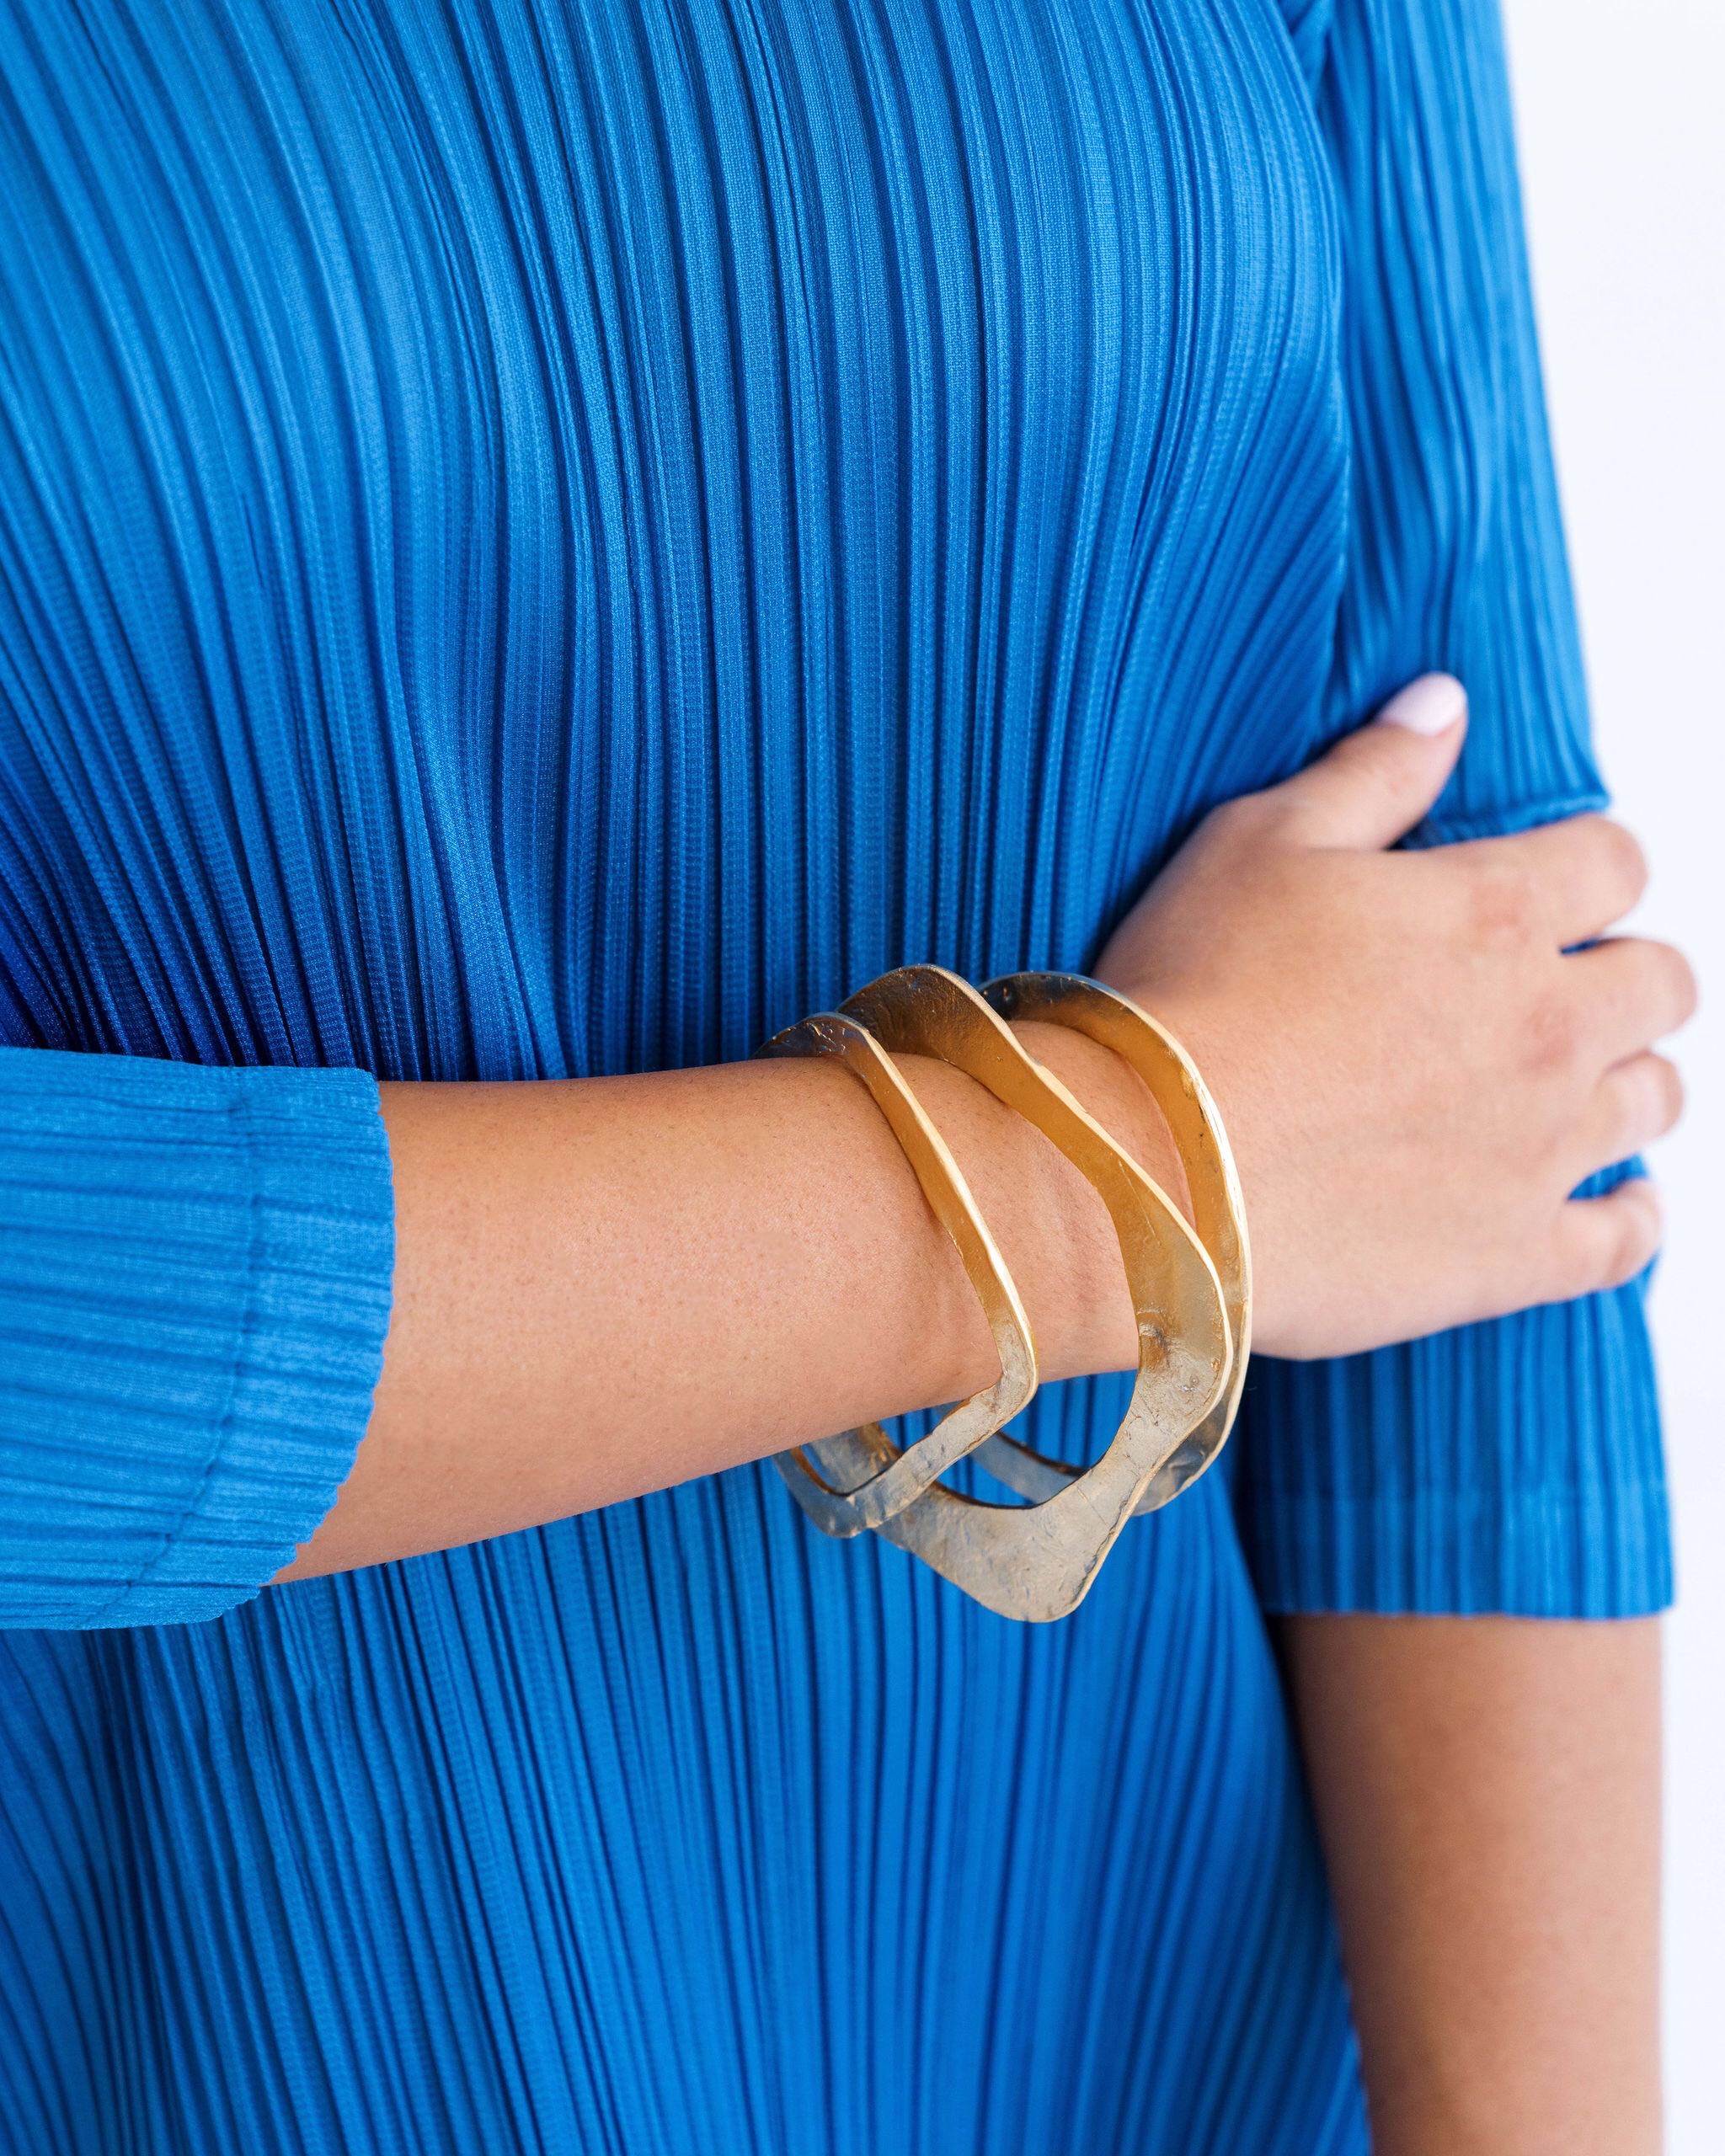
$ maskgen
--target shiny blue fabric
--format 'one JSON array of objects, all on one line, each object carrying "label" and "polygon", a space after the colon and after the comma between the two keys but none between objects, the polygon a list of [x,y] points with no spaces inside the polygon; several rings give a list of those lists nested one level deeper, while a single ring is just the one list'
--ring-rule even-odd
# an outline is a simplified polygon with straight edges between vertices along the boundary
[{"label": "shiny blue fabric", "polygon": [[[1599,802],[1541,403],[1498,31],[1479,0],[173,0],[0,3],[0,2146],[11,2156],[568,2150],[1312,2156],[1364,2148],[1363,2112],[1325,1889],[1263,1618],[1266,1606],[1626,1614],[1669,1592],[1657,1416],[1637,1289],[1327,1366],[1258,1366],[1229,1466],[1124,1536],[1081,1611],[1052,1628],[1001,1623],[884,1545],[825,1542],[758,1467],[526,1534],[368,1572],[259,1592],[331,1502],[364,1425],[388,1310],[391,1198],[374,1077],[538,1079],[727,1058],[895,962],[1077,967],[1208,805],[1292,771],[1412,673],[1448,664],[1473,693],[1469,746],[1425,839],[1516,827]],[[1049,1388],[1032,1410],[1039,1443],[1088,1455],[1121,1401],[1113,1380]]]}]

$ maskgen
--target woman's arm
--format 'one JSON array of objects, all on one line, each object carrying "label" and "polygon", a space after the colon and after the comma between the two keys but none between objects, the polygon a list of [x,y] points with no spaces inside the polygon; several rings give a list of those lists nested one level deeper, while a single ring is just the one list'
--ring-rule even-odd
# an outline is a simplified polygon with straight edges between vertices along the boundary
[{"label": "woman's arm", "polygon": [[[1685,1016],[1692,990],[1678,954],[1652,944],[1567,958],[1562,947],[1615,919],[1640,888],[1633,845],[1602,821],[1421,855],[1386,850],[1430,804],[1454,764],[1463,730],[1459,687],[1434,680],[1292,781],[1219,812],[1159,878],[1103,957],[1104,976],[1167,1017],[1210,1076],[1236,1140],[1254,1241],[1259,1337],[1282,1353],[1326,1353],[1626,1278],[1652,1251],[1658,1221],[1645,1189],[1568,1203],[1574,1182],[1664,1126],[1677,1108],[1669,1068],[1647,1045]],[[713,1471],[869,1417],[953,1399],[990,1382],[998,1364],[960,1266],[874,1107],[849,1074],[821,1063],[766,1061],[684,1073],[534,1086],[385,1086],[398,1215],[394,1311],[374,1415],[340,1499],[286,1576],[345,1568],[501,1533]],[[946,1066],[910,1059],[909,1073],[969,1177],[1022,1289],[1050,1378],[1129,1365],[1137,1341],[1117,1249],[1101,1203],[1045,1139]],[[1112,1054],[1056,1027],[1024,1027],[1028,1044],[1153,1173],[1178,1188],[1169,1140],[1146,1091]]]},{"label": "woman's arm", "polygon": [[[374,1416],[336,1507],[284,1577],[345,1569],[533,1525],[711,1472],[861,1422],[958,1398],[990,1384],[1000,1367],[975,1294],[882,1116],[853,1075],[825,1059],[771,1059],[654,1075],[528,1085],[387,1085],[381,1088],[397,1189],[395,1302]],[[1136,1355],[1136,1326],[1108,1215],[1090,1187],[1046,1139],[967,1077],[930,1059],[903,1058],[900,1065],[959,1160],[1023,1295],[1047,1377],[1125,1365]],[[1058,1027],[1023,1025],[1018,1035],[1170,1190],[1184,1191],[1179,1162],[1148,1091],[1109,1051]]]},{"label": "woman's arm", "polygon": [[[937,1405],[992,1379],[992,1348],[960,1269],[876,1109],[846,1072],[782,1061],[564,1084],[384,1086],[355,1072],[208,1070],[129,1058],[0,1052],[0,1625],[121,1625],[187,1621],[228,1609],[272,1577],[339,1569],[472,1540],[649,1491],[902,1408]],[[1633,844],[1600,819],[1421,854],[1392,848],[1445,785],[1464,733],[1456,683],[1431,679],[1295,779],[1216,813],[1156,881],[1103,957],[1103,975],[1167,1018],[1211,1080],[1236,1143],[1254,1241],[1258,1337],[1272,1353],[1324,1355],[1621,1280],[1646,1262],[1658,1216],[1644,1189],[1570,1203],[1574,1182],[1664,1127],[1677,1111],[1674,1076],[1648,1044],[1683,1019],[1693,990],[1677,953],[1638,942],[1562,955],[1621,914],[1640,889]],[[912,1075],[970,1178],[1022,1286],[1049,1377],[1124,1366],[1137,1345],[1117,1251],[1098,1200],[1039,1135],[944,1065],[912,1064]],[[1138,1080],[1105,1050],[1058,1029],[1030,1043],[1151,1171],[1177,1185],[1166,1133]]]},{"label": "woman's arm", "polygon": [[1655,2156],[1658,2140],[1659,1638],[1658,1620],[1602,1625],[1356,1615],[1289,1618],[1281,1630],[1354,1993],[1376,2156]]}]

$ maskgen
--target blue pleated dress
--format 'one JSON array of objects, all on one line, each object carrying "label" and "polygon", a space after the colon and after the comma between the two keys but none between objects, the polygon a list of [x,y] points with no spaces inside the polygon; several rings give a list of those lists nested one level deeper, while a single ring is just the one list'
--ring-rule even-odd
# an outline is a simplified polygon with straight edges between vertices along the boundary
[{"label": "blue pleated dress", "polygon": [[[5,2156],[565,2154],[1323,2156],[1365,2145],[1345,1990],[1265,1609],[1637,1614],[1667,1598],[1669,1562],[1656,1415],[1637,1289],[1327,1365],[1258,1364],[1227,1465],[1122,1538],[1088,1602],[1051,1627],[998,1620],[879,1540],[825,1541],[762,1465],[474,1548],[277,1590],[264,1586],[330,1505],[366,1422],[390,1302],[391,1198],[375,1078],[538,1080],[730,1059],[895,963],[1078,969],[1208,806],[1290,772],[1424,667],[1466,678],[1472,733],[1428,840],[1513,829],[1599,803],[1538,381],[1498,31],[1488,0],[0,0],[0,2140]],[[1030,1434],[1076,1459],[1100,1449],[1124,1390],[1114,1379],[1048,1389]]]}]

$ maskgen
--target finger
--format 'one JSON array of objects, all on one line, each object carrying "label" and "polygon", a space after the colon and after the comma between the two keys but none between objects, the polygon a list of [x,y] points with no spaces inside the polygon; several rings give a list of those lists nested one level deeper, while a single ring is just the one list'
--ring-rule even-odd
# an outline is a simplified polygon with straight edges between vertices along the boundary
[{"label": "finger", "polygon": [[1546,1300],[1558,1301],[1621,1285],[1636,1277],[1653,1260],[1661,1240],[1663,1215],[1657,1193],[1649,1182],[1637,1177],[1601,1198],[1567,1201],[1560,1209],[1551,1235]]},{"label": "finger", "polygon": [[1588,1146],[1579,1171],[1585,1175],[1626,1160],[1669,1131],[1681,1117],[1685,1096],[1680,1072],[1669,1059],[1649,1052],[1626,1058],[1604,1074],[1595,1091],[1588,1124]]},{"label": "finger", "polygon": [[1421,675],[1391,699],[1374,721],[1342,739],[1314,764],[1261,797],[1290,818],[1296,839],[1311,846],[1376,850],[1388,846],[1407,834],[1428,813],[1442,791],[1459,755],[1465,730],[1466,701],[1462,684],[1446,674]]},{"label": "finger", "polygon": [[1693,970],[1685,955],[1670,945],[1642,937],[1610,937],[1564,958],[1565,977],[1582,995],[1589,1033],[1610,1063],[1617,1063],[1681,1028],[1696,1012],[1698,990]]},{"label": "finger", "polygon": [[1583,814],[1505,837],[1468,841],[1453,850],[1457,858],[1488,873],[1511,872],[1518,880],[1525,878],[1539,914],[1560,947],[1579,943],[1601,935],[1631,911],[1646,890],[1648,873],[1639,842],[1623,825],[1599,814]]}]

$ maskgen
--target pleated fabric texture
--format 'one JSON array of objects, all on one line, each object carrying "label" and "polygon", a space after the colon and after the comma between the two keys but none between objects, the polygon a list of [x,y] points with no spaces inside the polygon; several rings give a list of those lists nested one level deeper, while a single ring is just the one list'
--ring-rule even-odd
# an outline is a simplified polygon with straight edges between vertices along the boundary
[{"label": "pleated fabric texture", "polygon": [[[88,0],[72,9],[0,4],[0,2148],[29,2156],[250,2151],[1183,2151],[1309,2156],[1365,2145],[1345,1992],[1263,1607],[1633,1614],[1669,1593],[1657,1415],[1637,1289],[1338,1364],[1259,1367],[1227,1468],[1124,1537],[1084,1609],[1054,1628],[997,1621],[879,1540],[829,1544],[758,1467],[466,1551],[259,1593],[330,1502],[363,1425],[387,1315],[391,1218],[375,1077],[539,1079],[727,1058],[896,962],[1077,968],[1208,806],[1291,771],[1413,672],[1450,665],[1472,692],[1468,749],[1426,840],[1511,828],[1599,803],[1538,384],[1497,22],[1478,0]],[[1038,1444],[1081,1458],[1112,1429],[1123,1382],[1050,1387],[1031,1410]]]},{"label": "pleated fabric texture", "polygon": [[358,1071],[332,1072],[314,1087],[292,1070],[203,1069],[183,1064],[0,1047],[0,1537],[6,1556],[0,1609],[7,1626],[115,1626],[196,1621],[221,1614],[286,1564],[348,1468],[378,1376],[393,1246],[389,1170],[374,1080]]}]

